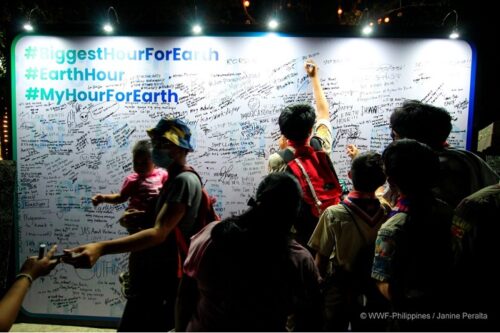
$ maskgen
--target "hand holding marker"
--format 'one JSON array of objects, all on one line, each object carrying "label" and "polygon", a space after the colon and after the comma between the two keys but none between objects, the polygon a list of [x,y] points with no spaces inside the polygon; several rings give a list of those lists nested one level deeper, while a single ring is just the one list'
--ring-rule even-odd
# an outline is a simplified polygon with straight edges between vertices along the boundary
[{"label": "hand holding marker", "polygon": [[42,259],[44,257],[46,248],[46,244],[42,244],[44,243],[40,244],[39,249],[38,255],[38,259]]}]

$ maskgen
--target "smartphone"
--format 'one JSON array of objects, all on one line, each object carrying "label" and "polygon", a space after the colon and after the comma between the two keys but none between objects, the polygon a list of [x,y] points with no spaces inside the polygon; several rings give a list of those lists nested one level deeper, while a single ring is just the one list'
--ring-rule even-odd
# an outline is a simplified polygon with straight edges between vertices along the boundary
[{"label": "smartphone", "polygon": [[73,258],[78,256],[80,254],[72,253],[66,253],[65,251],[65,253],[53,255],[51,259],[55,259],[59,260],[63,258]]},{"label": "smartphone", "polygon": [[54,255],[50,258],[52,259],[55,259],[59,260],[64,257],[68,257],[71,255],[64,253],[62,254]]}]

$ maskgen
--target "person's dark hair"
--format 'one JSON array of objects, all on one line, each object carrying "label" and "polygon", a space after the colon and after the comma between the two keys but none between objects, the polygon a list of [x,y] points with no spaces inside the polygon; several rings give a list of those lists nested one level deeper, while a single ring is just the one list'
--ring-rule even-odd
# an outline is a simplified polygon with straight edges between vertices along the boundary
[{"label": "person's dark hair", "polygon": [[365,152],[354,158],[351,165],[351,176],[354,188],[358,191],[367,192],[373,192],[385,183],[386,177],[383,170],[382,156],[378,153],[374,152]]},{"label": "person's dark hair", "polygon": [[237,233],[254,232],[259,237],[266,237],[266,235],[271,235],[271,237],[279,237],[283,235],[287,235],[298,214],[299,209],[302,196],[302,191],[296,179],[287,173],[281,172],[268,174],[258,186],[253,206],[243,214],[231,217],[220,222],[212,231],[212,236],[215,242],[222,241],[233,241],[236,237],[230,237],[226,239],[227,233]]},{"label": "person's dark hair", "polygon": [[132,152],[133,156],[140,155],[144,155],[151,156],[152,152],[152,147],[151,140],[147,139],[143,140],[141,140],[137,141],[133,147]]},{"label": "person's dark hair", "polygon": [[402,139],[393,142],[385,149],[382,156],[386,175],[396,185],[403,194],[411,196],[430,192],[430,191],[436,184],[439,176],[440,168],[439,160],[437,155],[429,146],[412,139]]},{"label": "person's dark hair", "polygon": [[218,272],[228,281],[223,306],[228,313],[227,322],[220,323],[222,330],[234,331],[243,327],[250,331],[281,331],[285,327],[286,317],[269,317],[269,313],[276,313],[276,306],[284,306],[293,303],[292,296],[296,282],[296,272],[290,258],[290,228],[297,216],[302,194],[296,179],[286,173],[271,173],[259,184],[256,195],[251,207],[242,214],[225,219],[214,226],[211,233],[212,245],[211,255],[218,259],[213,261],[210,270]]},{"label": "person's dark hair", "polygon": [[402,106],[395,109],[391,115],[390,120],[391,128],[402,138],[410,138],[426,144],[435,149],[442,148],[452,129],[451,118],[450,114],[443,108],[438,107],[415,100],[406,100]]},{"label": "person's dark hair", "polygon": [[279,125],[281,133],[289,140],[299,141],[307,139],[314,125],[316,118],[315,110],[310,104],[295,104],[285,107],[282,111],[279,117]]},{"label": "person's dark hair", "polygon": [[[412,139],[401,139],[393,142],[385,150],[383,154],[384,165],[389,181],[394,183],[404,195],[405,213],[405,221],[401,228],[400,238],[398,238],[397,250],[392,257],[391,303],[397,308],[403,304],[417,304],[407,303],[409,299],[407,295],[409,290],[419,290],[423,299],[433,302],[437,309],[447,309],[450,292],[455,292],[447,289],[451,276],[452,251],[450,227],[453,216],[453,209],[443,202],[434,197],[432,190],[439,176],[439,160],[437,154],[429,146]],[[433,274],[418,274],[424,270]]]}]

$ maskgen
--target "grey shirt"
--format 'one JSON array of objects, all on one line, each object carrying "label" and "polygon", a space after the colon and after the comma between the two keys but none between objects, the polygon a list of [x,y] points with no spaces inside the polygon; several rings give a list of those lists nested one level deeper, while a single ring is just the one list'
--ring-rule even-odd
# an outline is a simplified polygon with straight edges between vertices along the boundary
[{"label": "grey shirt", "polygon": [[187,171],[179,174],[173,181],[168,183],[168,188],[165,189],[160,197],[158,204],[158,211],[162,207],[164,203],[181,203],[186,204],[186,212],[178,225],[182,233],[189,239],[192,235],[192,229],[197,215],[201,200],[201,184],[196,174]]},{"label": "grey shirt", "polygon": [[[163,243],[148,249],[131,253],[129,260],[130,283],[132,295],[141,295],[151,297],[168,297],[175,294],[177,286],[178,255],[174,232],[171,232]],[[161,192],[158,200],[156,214],[158,214],[164,204],[175,203],[182,203],[186,204],[186,213],[177,224],[184,236],[185,240],[189,240],[193,234],[195,225],[195,221],[201,201],[202,190],[201,189],[201,183],[196,174],[187,171],[179,174],[173,179],[166,182]]]}]

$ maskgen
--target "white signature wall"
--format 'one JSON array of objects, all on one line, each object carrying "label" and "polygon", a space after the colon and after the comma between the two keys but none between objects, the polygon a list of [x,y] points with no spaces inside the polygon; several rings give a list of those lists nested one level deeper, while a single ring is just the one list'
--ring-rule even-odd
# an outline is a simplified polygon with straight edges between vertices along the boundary
[{"label": "white signature wall", "polygon": [[[191,126],[195,152],[189,155],[189,161],[203,177],[208,191],[218,199],[217,210],[224,217],[243,211],[249,197],[267,171],[266,159],[277,147],[279,132],[277,118],[282,106],[295,102],[313,102],[312,88],[303,68],[304,60],[311,57],[318,63],[322,85],[330,105],[334,139],[332,155],[339,177],[346,180],[349,162],[344,150],[347,144],[354,143],[362,149],[382,151],[390,141],[388,122],[391,111],[406,99],[416,99],[444,107],[453,115],[454,124],[450,144],[465,148],[469,116],[472,112],[470,105],[473,54],[469,45],[462,41],[291,37],[263,34],[234,37],[84,37],[24,36],[14,42],[13,118],[15,125],[15,158],[18,164],[18,210],[17,229],[19,263],[28,255],[36,254],[40,243],[57,243],[60,249],[121,236],[127,234],[116,221],[127,205],[93,207],[90,198],[97,193],[118,192],[125,176],[132,171],[131,147],[136,140],[147,138],[145,131],[165,116],[181,117]],[[124,304],[118,281],[118,273],[126,269],[127,255],[103,256],[92,270],[78,270],[62,263],[50,275],[35,282],[23,305],[30,314],[46,316],[120,317]]]}]

